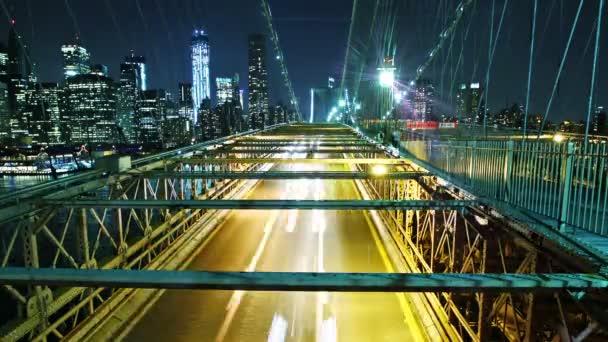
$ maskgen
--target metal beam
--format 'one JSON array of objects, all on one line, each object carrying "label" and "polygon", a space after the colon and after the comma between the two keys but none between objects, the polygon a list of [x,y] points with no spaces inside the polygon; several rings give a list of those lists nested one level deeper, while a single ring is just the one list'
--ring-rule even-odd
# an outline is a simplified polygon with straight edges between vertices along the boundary
[{"label": "metal beam", "polygon": [[536,292],[540,291],[553,292],[567,289],[575,291],[604,290],[608,289],[608,279],[594,274],[513,274],[503,273],[497,274],[423,273],[319,273],[297,272],[226,272],[180,271],[120,270],[106,270],[31,268],[15,268],[9,267],[0,269],[0,284],[9,285],[38,285],[84,287],[184,289],[226,290],[281,291],[324,291],[347,292],[475,292]]},{"label": "metal beam", "polygon": [[[348,153],[384,153],[384,151],[378,148],[364,148],[342,149],[317,149],[313,148],[299,149],[294,149],[280,148],[276,148],[256,149],[229,149],[209,150],[204,152],[204,154],[218,154],[227,153],[234,154],[238,153],[245,154],[258,154],[281,153],[312,153],[325,154]],[[300,146],[306,147],[304,144]]]},{"label": "metal beam", "polygon": [[299,209],[308,210],[312,209],[343,210],[355,209],[360,210],[421,210],[425,209],[434,210],[456,210],[475,205],[475,201],[447,200],[46,200],[39,203],[41,207],[52,206],[60,206],[64,208],[132,208],[136,209],[149,208],[176,209]]},{"label": "metal beam", "polygon": [[201,172],[178,172],[156,171],[149,171],[139,175],[149,178],[166,178],[189,179],[415,179],[425,176],[431,175],[425,172],[392,172],[382,175],[376,175],[364,172],[336,171],[270,171],[264,172],[252,171],[238,172],[234,171],[230,172],[219,172],[215,171]]},{"label": "metal beam", "polygon": [[233,163],[237,164],[268,163],[299,163],[334,164],[369,164],[380,165],[378,164],[389,165],[404,164],[408,161],[406,159],[388,158],[182,158],[175,160],[182,163],[205,164],[216,164]]},{"label": "metal beam", "polygon": [[[299,144],[298,142],[290,141],[272,142],[264,143],[266,142],[248,141],[238,141],[233,144],[226,145],[226,147],[271,147],[275,146],[279,147],[286,146],[307,146],[307,143]],[[333,147],[338,146],[343,147],[356,147],[361,146],[374,147],[377,146],[366,141],[354,141],[350,142],[346,141],[340,142],[333,142],[335,141],[325,142],[322,141],[318,143],[315,142],[314,145],[324,147]]]}]

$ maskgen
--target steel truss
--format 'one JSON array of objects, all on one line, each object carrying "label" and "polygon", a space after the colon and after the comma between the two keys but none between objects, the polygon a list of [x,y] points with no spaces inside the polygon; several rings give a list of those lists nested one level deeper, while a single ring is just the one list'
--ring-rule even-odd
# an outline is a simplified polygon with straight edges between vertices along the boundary
[{"label": "steel truss", "polygon": [[[526,277],[536,273],[578,272],[563,264],[573,265],[572,260],[561,262],[537,243],[529,241],[479,211],[468,211],[421,209],[423,210],[385,211],[380,212],[404,260],[412,271],[433,274],[514,274]],[[580,292],[576,294],[588,298],[585,305],[568,291],[542,292],[519,292],[513,288],[501,293],[483,292],[460,293],[455,291],[426,294],[430,301],[438,301],[446,312],[451,323],[463,337],[477,342],[505,338],[512,341],[565,340],[594,331],[605,310],[588,306],[592,302],[606,297],[593,292]],[[366,182],[367,189],[378,199],[398,200],[421,199],[453,199],[430,177],[416,179],[400,180],[388,180],[372,179]],[[591,272],[600,272],[580,259],[578,271],[585,269]],[[417,171],[413,166],[398,166],[399,171]],[[364,171],[369,165],[359,165],[359,170]]]},{"label": "steel truss", "polygon": [[[571,260],[564,262],[545,248],[546,242],[529,240],[474,209],[462,209],[475,204],[446,194],[432,177],[401,159],[389,158],[377,152],[341,159],[302,159],[258,158],[201,158],[186,156],[215,144],[230,144],[229,138],[206,145],[146,158],[134,170],[97,179],[103,171],[61,189],[61,184],[34,191],[32,199],[23,194],[10,206],[0,209],[0,231],[1,289],[17,305],[11,306],[15,320],[0,327],[0,339],[9,341],[21,339],[43,340],[51,336],[62,338],[94,316],[108,310],[132,293],[132,289],[114,290],[109,286],[142,285],[148,274],[139,272],[165,269],[189,243],[203,238],[207,227],[217,225],[218,208],[234,208],[248,202],[230,201],[247,182],[248,177],[218,177],[211,174],[257,175],[265,174],[270,162],[353,164],[373,199],[358,203],[343,200],[338,208],[389,209],[379,211],[403,259],[414,274],[338,275],[329,274],[312,281],[317,275],[302,275],[298,284],[290,287],[283,279],[298,274],[251,274],[238,278],[241,289],[261,284],[259,289],[295,289],[299,286],[314,286],[318,289],[352,290],[415,291],[426,289],[425,298],[445,310],[450,324],[467,340],[547,340],[580,336],[606,324],[600,320],[606,306],[604,293],[574,290],[605,287],[606,279],[595,275],[597,268]],[[276,208],[288,204],[295,208],[309,207],[335,209],[336,201],[294,202],[271,203],[255,201]],[[180,273],[173,286],[202,286],[203,281],[192,274]],[[372,165],[385,164],[389,170],[385,178],[369,177]],[[245,141],[261,141],[265,138],[281,144],[289,140],[262,135],[237,139]],[[64,271],[79,278],[64,278],[55,282],[50,278],[34,278],[46,272],[58,279]],[[237,274],[223,273],[223,279],[236,281]],[[105,271],[110,270],[123,279],[114,281]],[[163,287],[171,287],[164,277],[156,277]],[[421,177],[392,177],[387,175],[417,174]],[[343,140],[346,136],[336,134],[330,139]],[[251,152],[267,146],[250,146]],[[99,282],[86,277],[100,275]],[[318,138],[302,135],[302,139]]]}]

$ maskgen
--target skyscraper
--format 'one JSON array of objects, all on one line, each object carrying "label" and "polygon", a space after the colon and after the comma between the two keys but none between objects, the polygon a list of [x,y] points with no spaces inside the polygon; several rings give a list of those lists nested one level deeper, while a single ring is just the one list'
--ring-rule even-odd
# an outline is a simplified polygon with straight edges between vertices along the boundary
[{"label": "skyscraper", "polygon": [[177,102],[178,115],[181,117],[187,118],[193,126],[194,118],[194,114],[192,94],[192,84],[190,83],[180,82],[178,86],[179,90]]},{"label": "skyscraper", "polygon": [[248,57],[248,77],[249,99],[248,109],[251,128],[259,129],[264,127],[265,117],[268,113],[269,106],[268,99],[268,90],[267,71],[265,63],[266,53],[266,37],[262,34],[254,34],[249,36]]},{"label": "skyscraper", "polygon": [[129,143],[137,143],[137,135],[136,133],[138,124],[136,120],[137,101],[139,92],[138,83],[138,68],[136,64],[122,63],[120,66],[120,77],[117,95],[117,123],[122,139]]},{"label": "skyscraper", "polygon": [[141,96],[138,100],[137,111],[136,115],[138,124],[138,142],[145,144],[151,144],[160,146],[162,144],[161,125],[162,120],[166,117],[167,103],[169,100],[169,94],[163,90],[155,90],[157,89],[143,91]]},{"label": "skyscraper", "polygon": [[43,83],[34,85],[30,88],[24,90],[25,98],[25,104],[21,112],[21,116],[27,118],[28,141],[34,144],[56,144],[60,142],[59,117],[59,99],[61,91],[57,83]]},{"label": "skyscraper", "polygon": [[211,103],[211,99],[205,98],[202,102],[200,107],[198,111],[198,119],[199,131],[200,133],[199,138],[201,141],[205,141],[215,139],[220,137],[220,124],[218,115],[218,111],[213,109]]},{"label": "skyscraper", "polygon": [[4,44],[0,42],[0,82],[7,82],[8,78],[7,76],[8,74],[8,65],[9,61],[7,48]]},{"label": "skyscraper", "polygon": [[129,64],[134,66],[137,74],[137,88],[141,91],[147,90],[147,82],[146,65],[146,61],[145,57],[136,55],[132,51],[130,56],[126,56],[124,64]]},{"label": "skyscraper", "polygon": [[11,117],[11,127],[18,126],[12,133],[28,135],[26,128],[27,124],[26,119],[20,116],[20,111],[25,103],[23,90],[28,88],[28,82],[30,78],[31,68],[27,54],[27,49],[15,28],[15,20],[11,20],[11,24],[9,30],[7,54],[8,59],[7,64],[7,90],[8,94],[9,110]]},{"label": "skyscraper", "polygon": [[420,79],[416,81],[413,97],[413,117],[415,121],[430,121],[434,119],[433,116],[434,88],[430,80]]},{"label": "skyscraper", "polygon": [[216,77],[217,105],[222,105],[227,102],[232,102],[234,98],[233,81],[231,78],[221,77]]},{"label": "skyscraper", "polygon": [[78,75],[68,78],[65,85],[61,109],[62,133],[68,143],[112,143],[117,140],[116,119],[116,86],[112,79],[101,75],[87,74],[85,75]]},{"label": "skyscraper", "polygon": [[[197,112],[201,104],[204,99],[210,99],[210,78],[209,63],[210,59],[209,42],[208,36],[201,30],[195,30],[191,42],[192,74],[193,79],[192,84],[192,94],[194,111]],[[195,115],[194,121],[196,124],[197,118]]]},{"label": "skyscraper", "polygon": [[91,70],[90,65],[90,55],[84,47],[74,44],[71,45],[62,45],[61,50],[63,58],[63,62],[64,76],[65,79],[78,75],[88,74]]},{"label": "skyscraper", "polygon": [[7,139],[10,135],[10,117],[11,119],[9,108],[8,93],[7,84],[0,81],[0,141]]},{"label": "skyscraper", "polygon": [[462,83],[457,90],[456,95],[456,113],[458,118],[464,122],[469,123],[478,123],[483,121],[483,115],[484,109],[481,100],[482,90],[479,83]]}]

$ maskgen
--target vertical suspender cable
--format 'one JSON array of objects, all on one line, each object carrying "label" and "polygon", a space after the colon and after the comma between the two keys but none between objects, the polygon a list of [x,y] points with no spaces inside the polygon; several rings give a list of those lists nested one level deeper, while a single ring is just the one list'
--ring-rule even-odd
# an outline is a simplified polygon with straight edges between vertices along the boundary
[{"label": "vertical suspender cable", "polygon": [[527,81],[527,90],[525,107],[524,120],[523,132],[524,142],[527,135],[527,127],[529,111],[529,107],[531,87],[531,78],[533,67],[533,61],[535,42],[535,37],[537,14],[538,0],[534,0],[533,13],[532,26],[530,47],[529,64],[528,76]]},{"label": "vertical suspender cable", "polygon": [[601,23],[602,19],[603,11],[604,0],[599,0],[598,16],[597,21],[596,35],[595,44],[594,59],[592,69],[592,73],[590,89],[588,104],[588,108],[586,122],[585,134],[585,138],[584,142],[585,152],[587,151],[588,142],[588,138],[590,123],[591,113],[593,109],[593,100],[596,82],[596,74],[599,54],[601,31]]},{"label": "vertical suspender cable", "polygon": [[559,69],[555,80],[550,98],[546,109],[542,119],[541,125],[538,130],[537,139],[539,139],[541,135],[553,101],[565,63],[568,53],[577,25],[585,0],[581,0],[572,26],[566,46],[565,50],[563,54]]}]

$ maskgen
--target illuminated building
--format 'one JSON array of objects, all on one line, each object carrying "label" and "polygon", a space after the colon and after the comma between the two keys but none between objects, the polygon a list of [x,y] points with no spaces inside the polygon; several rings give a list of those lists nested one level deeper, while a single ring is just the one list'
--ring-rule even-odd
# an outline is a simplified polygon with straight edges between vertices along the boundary
[{"label": "illuminated building", "polygon": [[10,113],[9,108],[8,93],[7,84],[4,82],[0,82],[0,141],[7,139],[10,135]]},{"label": "illuminated building", "polygon": [[56,144],[60,142],[60,132],[59,125],[60,121],[59,102],[61,89],[57,83],[43,83],[39,85],[37,84],[23,91],[25,96],[25,104],[19,115],[27,118],[28,143],[37,144]]},{"label": "illuminated building", "polygon": [[142,91],[147,90],[147,82],[146,65],[146,61],[145,57],[141,56],[137,56],[131,51],[131,55],[126,57],[125,58],[124,64],[129,64],[134,66],[137,74],[136,82],[137,80],[137,88]]},{"label": "illuminated building", "polygon": [[217,104],[222,105],[227,102],[232,102],[234,98],[233,84],[233,80],[231,78],[221,77],[216,77],[217,100]]},{"label": "illuminated building", "polygon": [[139,92],[138,83],[138,69],[137,65],[128,63],[122,63],[120,66],[120,76],[119,85],[117,93],[117,125],[123,141],[129,143],[137,143],[137,127],[138,125],[136,121],[137,101]]},{"label": "illuminated building", "polygon": [[67,143],[112,143],[117,140],[116,123],[116,86],[112,79],[104,76],[91,74],[73,76],[66,80],[61,109],[62,133]]},{"label": "illuminated building", "polygon": [[192,124],[194,121],[194,114],[192,94],[192,83],[185,83],[181,82],[183,83],[179,83],[179,96],[177,104],[178,106],[178,112],[179,116],[189,119]]},{"label": "illuminated building", "polygon": [[207,98],[203,100],[198,111],[198,117],[197,122],[199,126],[199,140],[204,141],[215,139],[221,137],[221,131],[219,119],[217,111],[212,108],[211,100]]},{"label": "illuminated building", "polygon": [[[204,99],[210,99],[210,78],[209,63],[210,59],[209,42],[208,36],[201,30],[195,30],[192,38],[191,45],[192,71],[192,88],[193,108],[195,112],[198,112],[201,104]],[[197,117],[194,115],[194,122],[197,123]]]},{"label": "illuminated building", "polygon": [[416,81],[413,96],[413,102],[412,100],[413,109],[414,121],[433,121],[433,116],[434,88],[432,84],[429,80],[424,79],[420,79]]},{"label": "illuminated building", "polygon": [[268,88],[267,71],[265,63],[266,53],[266,37],[262,34],[254,34],[249,36],[248,57],[248,79],[249,97],[248,110],[250,123],[250,127],[254,129],[260,129],[264,127],[266,117],[268,113],[269,106],[268,99]]},{"label": "illuminated building", "polygon": [[468,123],[479,123],[483,121],[483,117],[484,107],[481,102],[481,96],[483,92],[479,83],[462,83],[456,91],[456,115],[461,120]]},{"label": "illuminated building", "polygon": [[74,44],[71,45],[63,45],[61,48],[63,58],[63,62],[64,78],[67,79],[74,76],[87,74],[91,71],[90,64],[90,55],[84,47]]},{"label": "illuminated building", "polygon": [[169,100],[169,94],[163,90],[148,90],[141,92],[141,96],[137,102],[136,120],[138,124],[138,142],[143,144],[160,146],[162,144],[161,135],[161,123],[167,114],[167,105]]}]

